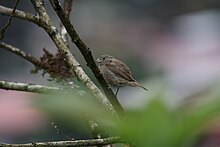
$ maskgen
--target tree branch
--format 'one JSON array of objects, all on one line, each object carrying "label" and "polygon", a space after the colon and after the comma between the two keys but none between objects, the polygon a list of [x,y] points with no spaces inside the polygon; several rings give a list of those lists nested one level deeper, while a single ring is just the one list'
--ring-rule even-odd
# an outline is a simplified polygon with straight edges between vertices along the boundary
[{"label": "tree branch", "polygon": [[46,69],[46,67],[42,64],[41,63],[38,59],[29,54],[28,54],[20,49],[13,46],[9,44],[2,42],[0,42],[0,48],[4,49],[13,53],[19,56],[32,63],[33,65]]},{"label": "tree branch", "polygon": [[[90,117],[86,115],[84,116],[86,121],[87,123],[88,121],[88,125],[90,128],[91,134],[92,134],[94,139],[106,137],[109,137],[109,135],[104,131],[105,130],[100,127],[102,126],[99,126],[95,120]],[[73,0],[64,0],[63,4],[63,8],[66,16],[67,16],[69,19],[70,15],[72,8]],[[68,48],[69,48],[69,43],[68,34],[65,27],[63,25],[61,21],[60,24],[60,32],[61,36],[65,43]],[[67,136],[58,130],[59,134],[61,134],[67,137],[69,136]],[[98,145],[100,146],[96,146],[98,147],[102,147],[102,145]]]},{"label": "tree branch", "polygon": [[81,146],[90,146],[101,145],[105,145],[117,143],[122,143],[122,139],[121,141],[120,137],[108,137],[110,138],[97,139],[83,140],[67,141],[63,141],[47,142],[30,143],[22,144],[12,144],[0,143],[0,146],[3,147],[64,147]]},{"label": "tree branch", "polygon": [[40,25],[39,18],[36,16],[30,13],[18,10],[15,10],[14,14],[13,12],[13,9],[5,7],[0,5],[0,14],[8,16],[11,16],[12,14],[13,13],[13,17],[19,18],[20,19],[27,20],[27,21],[35,23],[35,24]]},{"label": "tree branch", "polygon": [[[73,0],[64,0],[63,8],[64,8],[65,15],[69,18],[72,6]],[[61,22],[60,24],[61,28],[60,33],[62,38],[67,46],[69,47],[68,38],[68,34],[65,28]]]},{"label": "tree branch", "polygon": [[19,2],[19,0],[17,0],[14,7],[10,17],[9,18],[7,22],[0,32],[0,39],[3,39],[4,37],[5,32],[6,30],[10,25],[14,14]]},{"label": "tree branch", "polygon": [[0,81],[0,82],[0,87],[1,89],[10,90],[22,91],[27,92],[42,93],[46,93],[50,92],[59,91],[63,89],[56,87],[43,86],[41,85],[29,84],[16,82]]},{"label": "tree branch", "polygon": [[71,9],[72,11],[72,6],[73,0],[66,0],[64,1],[64,5],[63,8],[64,6],[64,11],[67,17],[71,16],[70,15]]},{"label": "tree branch", "polygon": [[71,38],[73,43],[77,46],[84,57],[85,61],[86,59],[87,64],[90,68],[104,91],[108,99],[114,108],[118,113],[119,115],[124,116],[124,112],[125,113],[123,108],[119,102],[109,86],[104,79],[104,78],[100,72],[100,71],[96,64],[92,55],[92,53],[88,47],[86,45],[80,38],[75,29],[69,20],[62,8],[58,0],[50,0],[50,2],[52,6],[56,12],[59,17],[61,21],[65,27]]},{"label": "tree branch", "polygon": [[36,11],[39,16],[40,21],[44,23],[45,24],[41,25],[44,30],[46,31],[53,41],[57,47],[59,51],[60,52],[66,56],[66,58],[64,59],[69,66],[71,68],[72,68],[76,76],[95,97],[95,98],[111,111],[116,117],[117,115],[117,114],[115,110],[113,109],[112,105],[105,96],[97,87],[86,74],[80,65],[74,57],[67,46],[65,44],[59,33],[56,28],[52,23],[52,22],[49,17],[44,6],[44,4],[42,0],[31,0],[34,7]]}]

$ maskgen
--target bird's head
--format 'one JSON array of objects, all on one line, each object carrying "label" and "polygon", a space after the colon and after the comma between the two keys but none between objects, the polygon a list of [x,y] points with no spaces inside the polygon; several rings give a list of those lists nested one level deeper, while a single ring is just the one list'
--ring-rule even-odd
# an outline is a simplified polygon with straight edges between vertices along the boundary
[{"label": "bird's head", "polygon": [[103,55],[102,55],[96,60],[98,64],[102,65],[108,62],[115,57],[105,54]]}]

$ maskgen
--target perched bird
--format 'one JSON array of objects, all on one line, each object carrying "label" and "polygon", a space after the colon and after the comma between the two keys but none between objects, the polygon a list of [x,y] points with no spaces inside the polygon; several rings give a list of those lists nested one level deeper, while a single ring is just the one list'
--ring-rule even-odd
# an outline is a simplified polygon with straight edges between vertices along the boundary
[{"label": "perched bird", "polygon": [[130,70],[126,64],[110,55],[104,54],[105,55],[101,55],[97,60],[97,61],[99,65],[100,70],[107,83],[111,86],[117,87],[116,96],[120,87],[129,86],[136,87],[140,87],[147,91],[148,91],[146,88],[141,85],[135,80],[133,78],[131,75],[131,74]]}]

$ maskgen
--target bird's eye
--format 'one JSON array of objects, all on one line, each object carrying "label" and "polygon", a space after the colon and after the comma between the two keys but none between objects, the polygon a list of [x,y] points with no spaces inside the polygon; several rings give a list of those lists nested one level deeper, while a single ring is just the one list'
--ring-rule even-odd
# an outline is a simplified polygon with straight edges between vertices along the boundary
[{"label": "bird's eye", "polygon": [[103,57],[103,60],[105,60],[105,57]]}]

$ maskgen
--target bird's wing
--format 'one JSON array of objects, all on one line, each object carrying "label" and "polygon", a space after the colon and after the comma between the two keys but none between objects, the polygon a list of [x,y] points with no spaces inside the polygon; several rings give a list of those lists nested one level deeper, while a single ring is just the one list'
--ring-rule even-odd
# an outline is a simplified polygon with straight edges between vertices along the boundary
[{"label": "bird's wing", "polygon": [[129,81],[136,81],[132,78],[130,70],[127,66],[127,65],[120,61],[116,59],[114,59],[104,65],[106,66],[106,67],[117,76],[118,76]]}]

